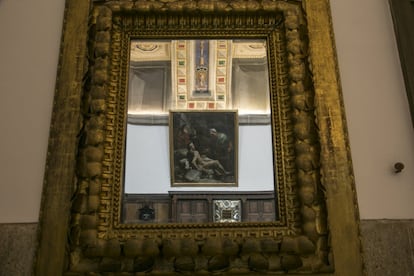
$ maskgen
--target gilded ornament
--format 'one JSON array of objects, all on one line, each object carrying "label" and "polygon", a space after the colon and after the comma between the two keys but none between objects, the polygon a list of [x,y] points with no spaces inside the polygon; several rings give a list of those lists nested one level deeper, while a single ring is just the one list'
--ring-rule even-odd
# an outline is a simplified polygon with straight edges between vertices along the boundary
[{"label": "gilded ornament", "polygon": [[[244,1],[171,0],[137,1],[81,1],[67,0],[59,76],[51,128],[50,145],[40,226],[41,231],[35,271],[35,275],[63,275],[108,274],[132,275],[136,273],[159,274],[165,272],[171,275],[182,273],[193,275],[217,272],[224,275],[274,273],[295,273],[337,275],[362,275],[362,264],[358,231],[357,211],[350,159],[336,68],[330,18],[327,0],[284,1],[280,0]],[[179,36],[183,38],[206,37],[265,37],[268,45],[271,93],[273,149],[279,216],[277,221],[252,223],[131,225],[121,223],[122,199],[122,181],[125,135],[126,87],[129,41],[131,37],[150,37],[163,38]],[[351,241],[340,230],[344,227],[351,230]]]}]

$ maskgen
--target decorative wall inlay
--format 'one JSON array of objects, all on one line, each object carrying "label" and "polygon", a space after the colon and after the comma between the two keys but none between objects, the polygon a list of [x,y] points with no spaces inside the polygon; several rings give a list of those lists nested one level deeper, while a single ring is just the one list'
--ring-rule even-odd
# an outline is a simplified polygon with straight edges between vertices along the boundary
[{"label": "decorative wall inlay", "polygon": [[213,203],[214,212],[213,214],[214,218],[214,222],[241,222],[241,216],[242,218],[241,211],[242,207],[241,206],[241,200],[214,200]]},{"label": "decorative wall inlay", "polygon": [[136,41],[131,41],[130,58],[131,62],[149,61],[164,60],[171,60],[170,53],[170,44],[165,42],[158,42],[154,43],[153,41],[144,42]]}]

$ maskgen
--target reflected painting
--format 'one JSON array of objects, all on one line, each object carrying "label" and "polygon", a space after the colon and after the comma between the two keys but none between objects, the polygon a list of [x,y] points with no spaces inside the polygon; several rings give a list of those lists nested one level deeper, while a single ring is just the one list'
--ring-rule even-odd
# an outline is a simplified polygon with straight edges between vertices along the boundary
[{"label": "reflected painting", "polygon": [[170,145],[171,167],[171,176],[172,186],[237,186],[237,140],[238,136],[237,111],[194,111],[184,112],[170,112]]},{"label": "reflected painting", "polygon": [[[210,39],[156,40],[132,39],[130,46],[128,85],[128,109],[127,116],[123,208],[123,222],[143,224],[154,223],[204,223],[274,221],[278,219],[277,210],[276,185],[270,103],[270,93],[267,43],[266,39]],[[217,203],[237,202],[237,208],[225,208]]]}]

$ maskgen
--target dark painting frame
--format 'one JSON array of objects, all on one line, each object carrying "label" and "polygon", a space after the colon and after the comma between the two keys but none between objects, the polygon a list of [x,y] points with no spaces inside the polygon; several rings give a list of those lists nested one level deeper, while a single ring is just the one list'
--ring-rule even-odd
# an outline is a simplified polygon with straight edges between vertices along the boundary
[{"label": "dark painting frame", "polygon": [[211,186],[228,186],[230,187],[238,185],[238,114],[236,110],[206,110],[193,111],[170,111],[169,121],[170,139],[170,156],[171,178],[171,186],[194,186],[198,187]]}]

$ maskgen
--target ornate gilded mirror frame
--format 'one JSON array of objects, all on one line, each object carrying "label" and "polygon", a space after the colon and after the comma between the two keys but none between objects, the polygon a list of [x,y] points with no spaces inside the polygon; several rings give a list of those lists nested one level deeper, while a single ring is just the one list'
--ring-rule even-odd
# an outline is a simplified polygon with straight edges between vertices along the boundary
[{"label": "ornate gilded mirror frame", "polygon": [[[142,275],[211,274],[230,275],[290,274],[363,275],[363,266],[359,230],[359,220],[348,140],[338,74],[328,0],[256,1],[192,1],[188,0],[122,1],[97,1],[67,0],[59,66],[39,227],[39,243],[34,270],[35,275]],[[256,223],[164,224],[121,224],[122,175],[124,159],[126,108],[126,75],[130,38],[147,38],[180,37],[185,39],[202,37],[213,38],[265,38],[267,42],[271,90],[273,148],[275,159],[279,216],[277,221]]]}]

